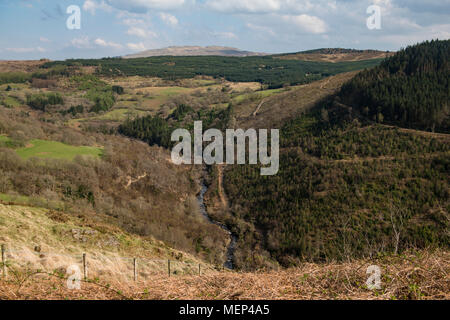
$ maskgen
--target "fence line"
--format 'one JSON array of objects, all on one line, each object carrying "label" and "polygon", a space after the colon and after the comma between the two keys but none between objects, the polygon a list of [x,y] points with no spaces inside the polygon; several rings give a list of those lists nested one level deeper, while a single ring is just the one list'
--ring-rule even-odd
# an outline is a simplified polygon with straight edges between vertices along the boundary
[{"label": "fence line", "polygon": [[[103,254],[94,254],[91,256],[86,253],[72,255],[49,252],[44,252],[34,249],[27,250],[21,249],[7,248],[6,244],[1,244],[1,263],[2,277],[7,277],[7,268],[12,262],[16,262],[20,264],[20,260],[28,260],[18,258],[13,255],[24,254],[33,254],[33,258],[43,259],[47,257],[64,257],[78,262],[75,264],[81,264],[82,270],[81,270],[84,280],[88,279],[91,273],[89,270],[93,265],[89,263],[90,257],[94,257],[97,264],[104,265],[108,262],[115,266],[114,260],[118,259],[124,261],[125,269],[130,270],[130,277],[135,282],[139,280],[140,276],[145,277],[154,273],[163,274],[163,265],[167,264],[167,276],[177,275],[181,273],[200,276],[209,268],[202,269],[201,263],[167,259],[151,259],[140,257],[134,257],[110,256]],[[92,268],[92,270],[97,270],[98,275],[106,270]],[[225,269],[216,268],[216,271],[225,271]],[[122,275],[125,275],[125,272],[118,272]],[[150,274],[145,272],[150,270]]]}]

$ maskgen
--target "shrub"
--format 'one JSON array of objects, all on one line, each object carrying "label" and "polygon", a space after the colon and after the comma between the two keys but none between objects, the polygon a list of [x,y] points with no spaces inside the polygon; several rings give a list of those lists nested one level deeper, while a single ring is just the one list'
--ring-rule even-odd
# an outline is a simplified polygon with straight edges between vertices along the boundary
[{"label": "shrub", "polygon": [[62,97],[59,93],[49,93],[45,94],[43,93],[39,93],[41,94],[36,94],[28,95],[27,98],[27,105],[34,109],[38,110],[45,111],[47,106],[50,105],[55,105],[64,104],[64,101]]},{"label": "shrub", "polygon": [[13,83],[24,83],[31,80],[31,76],[29,74],[20,72],[9,72],[7,73],[0,73],[0,84]]},{"label": "shrub", "polygon": [[112,91],[120,95],[122,95],[124,92],[124,88],[120,86],[112,86]]},{"label": "shrub", "polygon": [[89,95],[89,99],[94,102],[94,106],[90,109],[90,112],[93,112],[98,113],[102,111],[107,111],[113,106],[115,102],[115,98],[113,93],[111,92],[91,92]]}]

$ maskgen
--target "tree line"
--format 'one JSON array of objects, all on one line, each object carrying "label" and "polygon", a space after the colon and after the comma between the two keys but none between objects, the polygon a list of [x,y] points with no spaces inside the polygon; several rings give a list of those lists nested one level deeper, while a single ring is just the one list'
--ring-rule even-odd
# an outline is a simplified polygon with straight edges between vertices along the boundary
[{"label": "tree line", "polygon": [[377,67],[360,73],[345,85],[343,86],[339,96],[343,102],[357,109],[365,116],[379,122],[385,122],[411,128],[450,133],[450,93],[449,89],[450,69],[449,65],[450,51],[450,40],[443,41],[435,40],[408,47],[400,51],[395,55],[387,59]]}]

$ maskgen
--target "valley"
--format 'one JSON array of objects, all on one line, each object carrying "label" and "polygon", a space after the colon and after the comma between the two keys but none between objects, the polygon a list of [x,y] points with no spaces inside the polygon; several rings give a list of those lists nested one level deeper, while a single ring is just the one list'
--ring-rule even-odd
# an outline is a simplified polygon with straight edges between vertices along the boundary
[{"label": "valley", "polygon": [[[395,53],[368,50],[324,49],[293,54],[273,55],[241,54],[237,56],[187,55],[116,58],[0,62],[0,244],[7,244],[10,273],[16,277],[0,281],[0,298],[52,298],[221,299],[311,299],[350,298],[391,299],[448,298],[450,181],[450,151],[448,71],[449,40],[422,43]],[[195,121],[202,121],[203,129],[280,129],[280,170],[275,176],[260,176],[261,165],[176,165],[171,161],[172,131],[181,128],[193,133]],[[92,280],[81,293],[69,293],[55,276],[72,264],[79,264],[83,252],[90,258]],[[383,267],[385,286],[380,291],[370,291],[364,286],[366,267],[374,263]],[[34,280],[17,289],[15,285],[37,270],[46,270],[40,277],[42,288]],[[138,282],[132,282],[132,259],[139,261]],[[98,283],[118,290],[95,287]]]}]

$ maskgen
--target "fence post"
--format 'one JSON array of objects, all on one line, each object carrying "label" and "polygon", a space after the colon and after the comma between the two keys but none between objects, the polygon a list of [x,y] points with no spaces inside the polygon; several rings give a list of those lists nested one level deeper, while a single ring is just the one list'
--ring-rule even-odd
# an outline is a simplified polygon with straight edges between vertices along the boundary
[{"label": "fence post", "polygon": [[171,276],[170,261],[169,259],[168,261],[168,276],[170,277]]},{"label": "fence post", "polygon": [[135,283],[137,280],[137,260],[135,257],[133,260],[134,277],[134,279]]},{"label": "fence post", "polygon": [[198,269],[199,277],[201,274],[201,266],[199,263]]},{"label": "fence post", "polygon": [[83,253],[83,268],[84,280],[87,280],[88,275],[87,264],[86,257],[86,253]]},{"label": "fence post", "polygon": [[6,270],[6,265],[5,250],[5,246],[3,243],[1,246],[1,253],[2,265],[3,277],[5,280],[7,275]]}]

